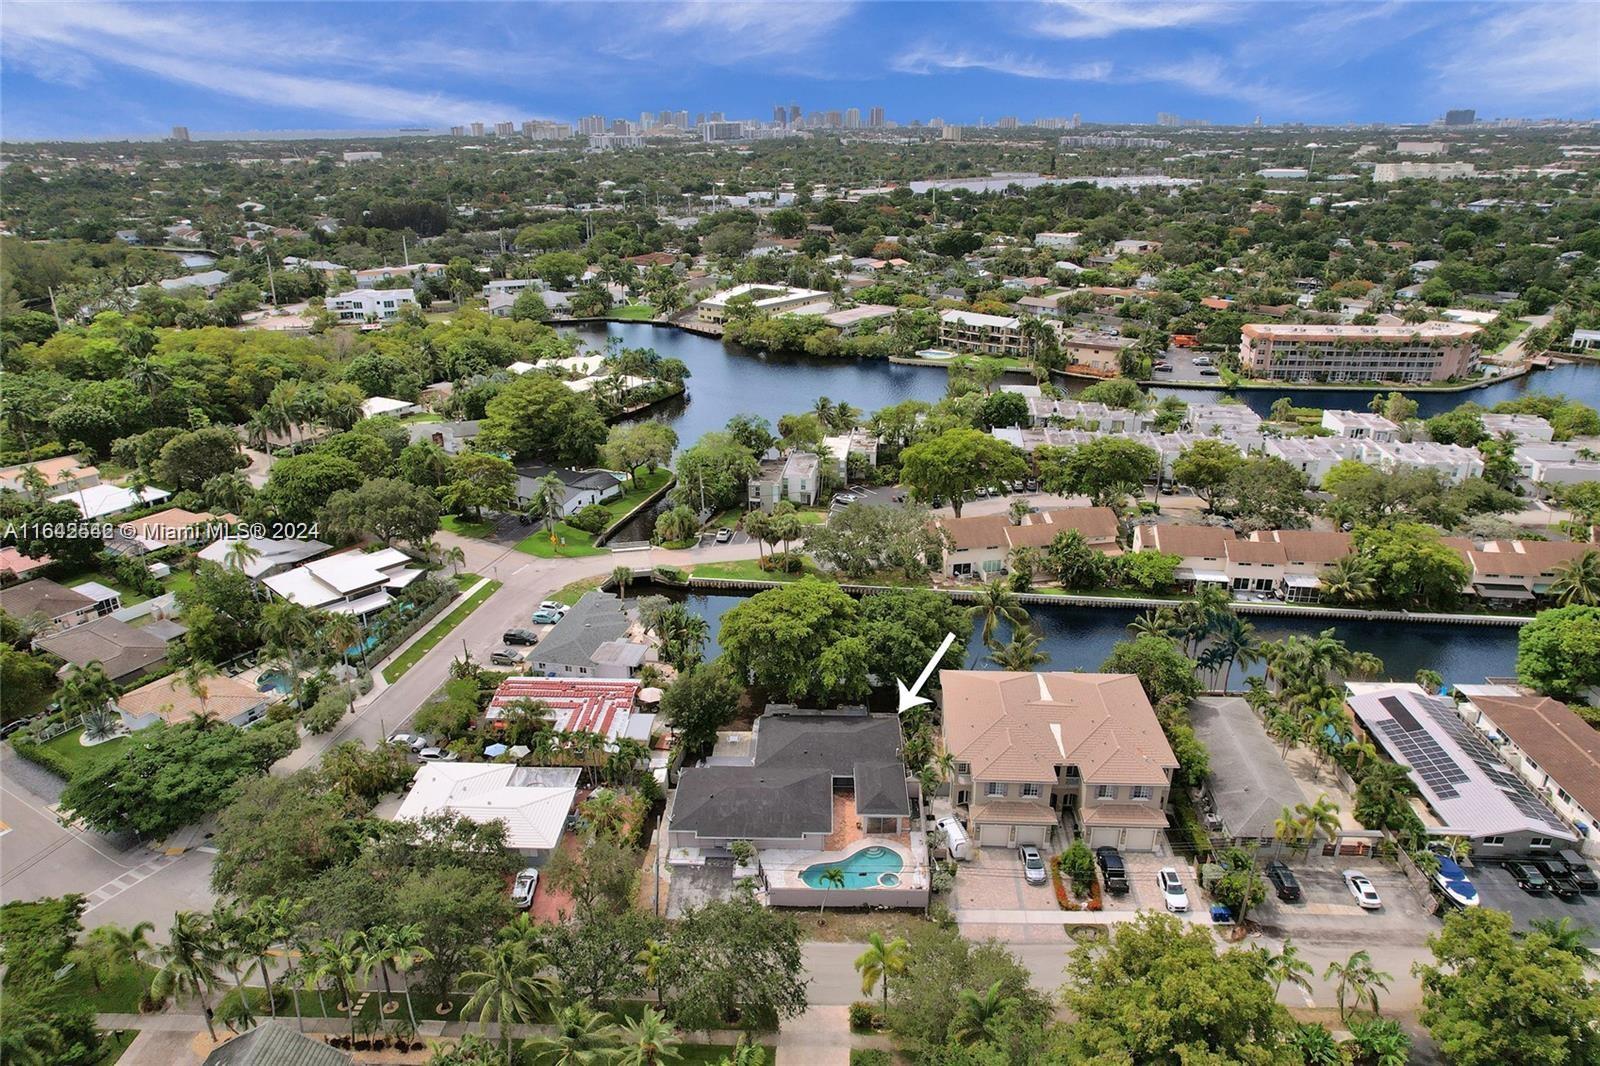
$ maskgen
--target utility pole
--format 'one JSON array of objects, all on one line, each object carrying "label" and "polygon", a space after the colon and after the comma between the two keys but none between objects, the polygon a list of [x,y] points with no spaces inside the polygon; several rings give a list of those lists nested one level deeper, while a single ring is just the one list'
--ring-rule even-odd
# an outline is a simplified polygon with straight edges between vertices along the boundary
[{"label": "utility pole", "polygon": [[48,287],[52,313],[58,331],[62,328],[61,320],[57,306],[53,285]]},{"label": "utility pole", "polygon": [[406,234],[403,230],[402,233],[402,239],[404,264],[408,269],[409,265],[409,255]]},{"label": "utility pole", "polygon": [[278,301],[275,290],[275,283],[271,259],[270,250],[264,248],[264,253],[269,279],[269,287],[274,308],[278,307]]}]

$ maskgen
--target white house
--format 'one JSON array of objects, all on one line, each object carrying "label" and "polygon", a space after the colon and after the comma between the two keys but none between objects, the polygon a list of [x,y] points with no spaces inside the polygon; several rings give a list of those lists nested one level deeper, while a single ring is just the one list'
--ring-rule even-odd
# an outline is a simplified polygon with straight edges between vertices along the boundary
[{"label": "white house", "polygon": [[380,290],[359,288],[325,299],[325,307],[341,323],[389,322],[395,319],[403,307],[417,304],[413,289],[392,289]]},{"label": "white house", "polygon": [[1041,232],[1035,235],[1034,241],[1035,247],[1068,250],[1077,248],[1082,233],[1075,232]]},{"label": "white house", "polygon": [[1348,410],[1323,410],[1321,426],[1341,437],[1354,440],[1361,439],[1382,442],[1395,441],[1400,428],[1390,420],[1374,413]]},{"label": "white house", "polygon": [[398,417],[421,412],[421,407],[416,403],[389,397],[376,396],[364,400],[361,406],[363,417],[368,418],[386,415]]},{"label": "white house", "polygon": [[147,486],[138,491],[120,486],[105,484],[97,484],[82,487],[51,497],[52,502],[70,503],[77,507],[85,519],[94,519],[116,514],[137,507],[159,502],[170,497],[171,493],[163,489]]},{"label": "white house", "polygon": [[432,763],[421,767],[394,819],[417,820],[436,814],[451,814],[483,824],[499,821],[506,827],[505,847],[536,863],[546,859],[559,844],[576,797],[580,768],[526,767],[510,763],[456,763]]},{"label": "white house", "polygon": [[424,575],[424,570],[411,565],[415,561],[398,549],[387,548],[374,552],[350,551],[308,562],[294,569],[266,577],[262,583],[279,597],[309,608],[365,618],[394,602],[392,593],[402,590]]}]

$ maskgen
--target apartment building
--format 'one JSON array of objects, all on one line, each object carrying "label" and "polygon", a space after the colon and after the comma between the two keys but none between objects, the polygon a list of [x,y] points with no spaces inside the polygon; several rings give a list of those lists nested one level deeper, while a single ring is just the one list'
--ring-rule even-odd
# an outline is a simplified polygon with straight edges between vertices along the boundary
[{"label": "apartment building", "polygon": [[757,312],[770,315],[814,304],[818,315],[831,309],[831,297],[827,292],[779,285],[764,285],[749,283],[739,285],[708,297],[697,305],[696,314],[701,321],[711,323],[724,323],[728,317],[729,303],[745,296],[750,298],[752,308]]},{"label": "apartment building", "polygon": [[1220,404],[1190,403],[1184,412],[1184,424],[1187,429],[1204,435],[1232,440],[1247,439],[1258,441],[1262,435],[1263,419],[1244,403]]},{"label": "apartment building", "polygon": [[848,481],[848,457],[853,454],[862,456],[869,467],[876,467],[880,440],[864,428],[856,428],[847,433],[823,438],[823,447],[828,456],[829,464],[827,468],[832,471],[837,481],[842,484]]},{"label": "apartment building", "polygon": [[1271,380],[1344,382],[1377,381],[1428,383],[1468,376],[1477,371],[1479,357],[1478,326],[1463,323],[1429,322],[1415,325],[1375,326],[1250,323],[1241,327],[1240,362],[1247,375]]},{"label": "apartment building", "polygon": [[1003,357],[1025,358],[1029,349],[1029,344],[1022,330],[1021,321],[1016,317],[991,315],[959,310],[944,310],[940,316],[939,346],[951,351]]},{"label": "apartment building", "polygon": [[445,274],[445,265],[436,263],[423,263],[397,267],[382,267],[357,270],[352,273],[358,289],[372,289],[382,282],[400,278],[414,281],[419,279],[442,280]]},{"label": "apartment building", "polygon": [[1501,414],[1484,411],[1481,416],[1485,431],[1497,439],[1507,433],[1518,443],[1547,443],[1553,441],[1553,430],[1548,421],[1539,416],[1530,414]]},{"label": "apartment building", "polygon": [[1453,444],[1447,445],[1434,442],[1383,442],[1362,440],[1357,442],[1360,461],[1391,472],[1402,467],[1433,470],[1443,475],[1449,482],[1456,484],[1469,477],[1482,476],[1485,464],[1479,452]]},{"label": "apartment building", "polygon": [[1408,179],[1427,180],[1445,180],[1476,177],[1477,172],[1475,164],[1463,162],[1398,162],[1378,163],[1374,165],[1373,176],[1374,184],[1392,183]]},{"label": "apartment building", "polygon": [[801,507],[816,506],[820,490],[821,458],[813,453],[793,451],[784,456],[767,458],[762,461],[760,471],[748,484],[747,507],[770,513],[779,501],[788,500]]},{"label": "apartment building", "polygon": [[413,289],[384,289],[359,288],[325,299],[325,307],[341,323],[390,322],[398,316],[402,308],[417,304]]},{"label": "apartment building", "polygon": [[1370,412],[1343,410],[1324,410],[1321,421],[1322,427],[1345,439],[1389,442],[1398,439],[1399,427],[1388,419]]},{"label": "apartment building", "polygon": [[1232,582],[1227,570],[1228,545],[1237,539],[1233,531],[1224,527],[1208,526],[1146,524],[1135,527],[1132,540],[1132,551],[1157,551],[1179,556],[1180,562],[1175,576],[1178,581],[1195,587],[1204,584],[1232,587]]},{"label": "apartment building", "polygon": [[1276,437],[1265,439],[1263,447],[1266,454],[1285,461],[1306,475],[1308,482],[1313,488],[1321,484],[1324,477],[1335,465],[1348,459],[1359,457],[1359,448],[1355,442],[1335,437],[1327,438]]},{"label": "apartment building", "polygon": [[1114,846],[1130,851],[1154,851],[1167,822],[1165,807],[1177,761],[1137,678],[1133,675],[945,670],[940,673],[944,742],[955,762],[954,798],[979,846],[1049,845],[1059,826],[1068,839],[1083,837],[1091,847]]},{"label": "apartment building", "polygon": [[1071,250],[1077,248],[1081,236],[1081,232],[1039,232],[1034,237],[1034,246],[1041,248],[1049,248],[1061,250]]},{"label": "apartment building", "polygon": [[[1034,425],[1058,425],[1069,424],[1074,427],[1103,433],[1130,434],[1148,429],[1149,416],[1137,411],[1112,407],[1096,402],[1083,402],[1031,394],[1028,398],[1030,416]],[[1007,392],[1028,386],[1001,386]]]},{"label": "apartment building", "polygon": [[959,580],[990,580],[1008,573],[1010,553],[1018,547],[1047,548],[1058,535],[1071,531],[1080,532],[1089,546],[1107,554],[1117,554],[1118,522],[1115,513],[1106,507],[1058,508],[1028,515],[1019,523],[1013,523],[1009,516],[999,514],[936,519],[936,524],[947,536],[940,571],[947,577]]},{"label": "apartment building", "polygon": [[1562,567],[1594,548],[1590,543],[1511,540],[1486,542],[1480,550],[1469,551],[1466,559],[1472,567],[1471,591],[1482,599],[1511,603],[1526,603],[1546,596]]},{"label": "apartment building", "polygon": [[1466,722],[1481,731],[1512,770],[1528,783],[1577,834],[1581,853],[1600,859],[1600,735],[1562,702],[1505,685],[1459,685],[1455,690],[1458,712]]},{"label": "apartment building", "polygon": [[1134,339],[1086,330],[1060,329],[1058,333],[1058,342],[1071,363],[1096,370],[1109,375],[1120,374],[1122,354],[1138,344]]}]

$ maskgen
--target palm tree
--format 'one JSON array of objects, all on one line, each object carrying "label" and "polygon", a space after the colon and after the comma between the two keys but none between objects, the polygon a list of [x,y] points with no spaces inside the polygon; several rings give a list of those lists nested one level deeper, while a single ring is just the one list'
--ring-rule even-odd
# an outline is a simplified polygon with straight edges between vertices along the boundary
[{"label": "palm tree", "polygon": [[[397,974],[405,977],[419,964],[433,958],[433,953],[421,944],[422,935],[421,926],[414,924],[406,924],[389,927],[383,954],[379,964],[388,991],[386,967],[393,967]],[[416,1026],[410,987],[411,981],[407,979],[404,991],[407,1013],[413,1032]]]},{"label": "palm tree", "polygon": [[1373,597],[1374,589],[1371,577],[1365,562],[1358,556],[1352,553],[1335,560],[1324,567],[1321,577],[1323,596],[1336,602],[1345,603],[1357,603],[1369,600]]},{"label": "palm tree", "polygon": [[319,984],[325,980],[332,980],[340,995],[339,1009],[347,1012],[351,1028],[351,1039],[355,1039],[356,1011],[355,986],[366,972],[368,963],[362,952],[360,934],[353,930],[347,930],[340,938],[324,938],[317,942],[314,955],[315,961],[308,976],[310,980]]},{"label": "palm tree", "polygon": [[1040,637],[1029,628],[1016,628],[1009,642],[993,650],[988,658],[1002,670],[1023,672],[1030,671],[1049,660],[1049,654],[1040,649]]},{"label": "palm tree", "polygon": [[905,972],[908,959],[908,942],[903,938],[898,937],[886,943],[880,933],[874,932],[868,936],[868,947],[854,962],[854,967],[862,976],[862,993],[870,996],[875,985],[881,984],[885,1012],[887,1011],[889,980],[891,976],[899,976]]},{"label": "palm tree", "polygon": [[996,1034],[993,1027],[1001,1014],[1018,1003],[1018,998],[1002,994],[1002,982],[996,979],[982,994],[966,987],[959,990],[959,1005],[950,1027],[950,1036],[962,1045],[967,1046],[994,1039]]},{"label": "palm tree", "polygon": [[192,911],[181,911],[176,913],[168,935],[168,943],[157,950],[157,958],[160,964],[150,988],[150,998],[160,1001],[178,995],[193,995],[198,997],[204,1012],[207,1028],[213,1041],[217,1040],[208,996],[214,990],[217,978],[215,970],[219,953],[214,933],[205,915]]},{"label": "palm tree", "polygon": [[1176,620],[1170,608],[1158,608],[1147,611],[1128,624],[1127,628],[1131,636],[1136,637],[1148,635],[1163,637],[1168,637],[1174,632]]},{"label": "palm tree", "polygon": [[658,1004],[662,999],[662,980],[668,956],[666,945],[661,941],[652,938],[645,941],[644,947],[635,955],[635,960],[643,969],[643,980],[654,989]]},{"label": "palm tree", "polygon": [[1002,622],[1007,623],[1014,629],[1026,626],[1029,620],[1028,612],[1023,608],[1014,591],[1002,582],[988,582],[978,591],[975,601],[968,609],[968,617],[975,622],[981,622],[981,637],[985,644],[992,648],[996,646],[994,638]]},{"label": "palm tree", "polygon": [[330,657],[335,663],[344,662],[348,657],[353,647],[364,660],[365,651],[362,626],[353,615],[338,613],[328,613],[321,618],[318,634],[319,642],[324,645]]},{"label": "palm tree", "polygon": [[607,1014],[595,1010],[582,1000],[560,1009],[555,1018],[555,1034],[530,1040],[528,1046],[536,1060],[549,1066],[600,1066],[609,1062],[619,1049],[619,1033]]},{"label": "palm tree", "polygon": [[551,544],[556,545],[558,538],[554,527],[562,516],[566,500],[566,487],[559,477],[552,473],[539,478],[535,483],[529,506],[530,512],[535,512],[545,522]]},{"label": "palm tree", "polygon": [[1325,794],[1321,794],[1313,804],[1309,805],[1303,802],[1296,805],[1295,812],[1298,820],[1304,832],[1304,837],[1308,842],[1319,833],[1326,837],[1330,843],[1336,841],[1342,827],[1338,804]]},{"label": "palm tree", "polygon": [[624,1044],[616,1061],[617,1066],[656,1066],[660,1063],[681,1059],[674,1028],[659,1011],[646,1007],[638,1018],[624,1021],[618,1032]]},{"label": "palm tree", "polygon": [[275,655],[287,660],[291,674],[291,688],[296,705],[300,705],[302,685],[301,672],[302,652],[313,642],[317,627],[316,620],[311,611],[302,605],[288,601],[270,603],[263,608],[259,625],[260,634],[270,651]]},{"label": "palm tree", "polygon": [[594,837],[615,840],[619,839],[627,824],[629,812],[617,790],[608,788],[597,791],[579,807],[582,816],[589,826]]},{"label": "palm tree", "polygon": [[463,548],[458,545],[453,545],[441,551],[439,559],[441,564],[451,566],[452,576],[458,576],[466,564],[466,558]]},{"label": "palm tree", "polygon": [[619,598],[626,598],[627,587],[634,580],[634,572],[631,566],[619,566],[614,568],[611,574],[611,582],[615,586]]},{"label": "palm tree", "polygon": [[843,888],[845,884],[845,876],[842,867],[836,866],[829,866],[822,874],[820,878],[823,886],[823,895],[819,910],[819,917],[825,913],[825,907],[829,891],[834,888]]},{"label": "palm tree", "polygon": [[1281,808],[1280,816],[1274,821],[1273,829],[1275,839],[1297,850],[1305,845],[1308,839],[1307,831],[1303,822],[1294,810],[1286,805]]},{"label": "palm tree", "polygon": [[1586,966],[1592,966],[1597,960],[1597,953],[1587,945],[1593,934],[1585,927],[1574,924],[1570,918],[1563,916],[1558,919],[1537,918],[1530,921],[1531,931],[1541,934],[1549,939],[1551,948],[1571,955]]},{"label": "palm tree", "polygon": [[485,1031],[491,1020],[498,1022],[502,1048],[509,1058],[512,1024],[532,1022],[558,992],[555,979],[544,972],[550,963],[547,957],[532,951],[522,942],[498,939],[492,946],[478,951],[478,968],[462,975],[463,984],[474,989],[463,1009],[463,1017],[475,1016]]},{"label": "palm tree", "polygon": [[238,918],[236,932],[242,945],[254,958],[266,992],[270,1016],[276,1018],[275,998],[267,965],[267,956],[275,946],[289,939],[302,905],[284,898],[263,898],[255,901]]},{"label": "palm tree", "polygon": [[1589,549],[1578,556],[1556,567],[1554,579],[1549,588],[1549,594],[1560,606],[1577,605],[1591,606],[1600,605],[1600,551]]},{"label": "palm tree", "polygon": [[199,728],[204,729],[209,728],[212,723],[212,719],[208,704],[210,689],[208,682],[216,673],[216,668],[207,661],[196,659],[186,665],[181,674],[181,680],[187,690],[200,701],[200,710],[195,716],[195,721]]},{"label": "palm tree", "polygon": [[246,574],[250,565],[262,557],[263,552],[252,544],[248,539],[241,537],[233,540],[224,555],[224,564],[227,569]]},{"label": "palm tree", "polygon": [[1265,951],[1263,952],[1268,974],[1273,981],[1275,997],[1285,981],[1310,994],[1310,977],[1314,972],[1312,965],[1301,958],[1299,950],[1293,943],[1292,939],[1286,938],[1281,951],[1275,954]]},{"label": "palm tree", "polygon": [[1254,625],[1229,612],[1217,620],[1212,632],[1209,650],[1215,655],[1223,667],[1222,691],[1226,692],[1233,665],[1237,662],[1243,666],[1248,667],[1260,658],[1260,644],[1255,638]]},{"label": "palm tree", "polygon": [[1336,999],[1341,1019],[1348,1020],[1349,1010],[1367,1002],[1375,1015],[1380,1013],[1378,991],[1387,991],[1391,974],[1373,968],[1369,951],[1359,950],[1350,955],[1345,963],[1331,962],[1324,973],[1324,981],[1336,979]]},{"label": "palm tree", "polygon": [[822,425],[825,429],[830,427],[835,413],[835,404],[828,396],[818,396],[814,402],[813,411]]},{"label": "palm tree", "polygon": [[87,938],[102,950],[107,961],[117,966],[132,965],[138,968],[142,992],[141,999],[147,1001],[150,995],[150,985],[149,962],[155,957],[156,949],[147,935],[154,930],[154,924],[148,921],[141,921],[127,928],[112,924],[96,927]]}]

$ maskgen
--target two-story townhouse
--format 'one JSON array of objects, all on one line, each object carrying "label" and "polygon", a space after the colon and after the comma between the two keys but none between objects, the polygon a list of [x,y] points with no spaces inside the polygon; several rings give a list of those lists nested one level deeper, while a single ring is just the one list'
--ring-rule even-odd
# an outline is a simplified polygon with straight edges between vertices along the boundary
[{"label": "two-story townhouse", "polygon": [[1321,532],[1306,530],[1269,530],[1252,533],[1250,539],[1257,542],[1268,541],[1277,543],[1283,549],[1284,559],[1281,568],[1280,590],[1286,602],[1315,602],[1320,599],[1323,571],[1328,565],[1350,554],[1353,542],[1351,535],[1343,532]]},{"label": "two-story townhouse", "polygon": [[955,763],[954,798],[979,846],[1049,845],[1058,826],[1096,846],[1110,845],[1133,851],[1153,851],[1168,821],[1164,811],[1177,761],[1137,678],[1132,675],[945,670],[940,675],[944,743]]},{"label": "two-story townhouse", "polygon": [[1018,524],[1005,515],[976,515],[959,518],[939,518],[936,523],[946,535],[941,569],[945,576],[958,579],[990,580],[1008,573],[1011,552],[1019,547],[1047,548],[1058,535],[1071,531],[1079,532],[1089,546],[1107,554],[1117,554],[1118,522],[1115,513],[1105,506],[1055,509],[1028,515]]},{"label": "two-story townhouse", "polygon": [[1133,551],[1153,550],[1179,556],[1181,560],[1174,576],[1179,582],[1192,587],[1207,583],[1230,588],[1232,584],[1227,571],[1228,547],[1236,538],[1232,530],[1211,526],[1149,524],[1137,526],[1133,532]]},{"label": "two-story townhouse", "polygon": [[1506,685],[1469,685],[1456,688],[1457,710],[1467,722],[1478,727],[1506,760],[1579,834],[1580,850],[1589,856],[1600,857],[1600,735],[1565,704],[1550,697],[1527,693]]},{"label": "two-story townhouse", "polygon": [[1397,439],[1400,427],[1388,419],[1371,412],[1344,410],[1324,410],[1321,421],[1321,426],[1346,439],[1362,439],[1389,443]]},{"label": "two-story townhouse", "polygon": [[1471,590],[1484,599],[1506,601],[1529,601],[1545,596],[1556,579],[1560,568],[1593,548],[1590,544],[1566,542],[1515,541],[1487,541],[1481,550],[1471,551],[1467,558],[1472,567]]}]

